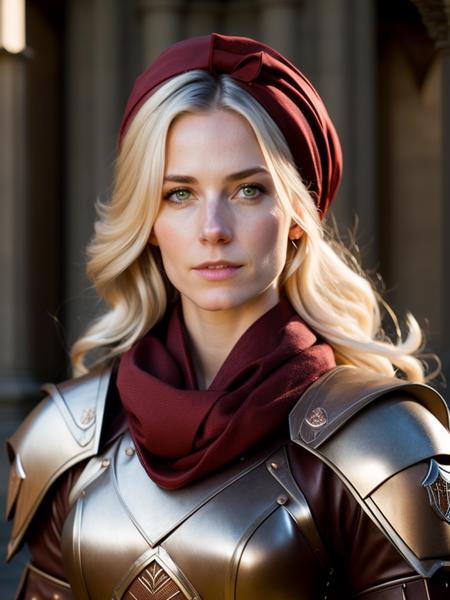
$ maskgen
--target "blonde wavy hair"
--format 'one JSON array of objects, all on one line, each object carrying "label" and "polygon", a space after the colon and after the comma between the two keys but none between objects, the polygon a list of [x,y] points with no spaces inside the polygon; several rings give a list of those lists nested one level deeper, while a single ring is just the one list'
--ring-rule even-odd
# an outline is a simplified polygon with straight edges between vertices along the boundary
[{"label": "blonde wavy hair", "polygon": [[343,246],[334,240],[321,222],[314,202],[296,170],[289,148],[279,129],[262,106],[226,74],[217,79],[202,71],[192,71],[173,78],[158,88],[136,114],[122,142],[116,163],[115,180],[111,201],[98,204],[98,220],[95,227],[95,235],[88,249],[87,275],[108,308],[73,346],[71,356],[75,376],[90,370],[86,363],[87,355],[94,356],[90,366],[109,362],[128,349],[163,317],[173,292],[163,272],[157,249],[148,243],[160,205],[165,159],[165,147],[168,130],[174,119],[184,113],[228,109],[243,116],[253,129],[274,182],[279,200],[285,211],[305,231],[296,247],[289,244],[286,263],[280,282],[291,304],[304,321],[333,347],[338,363],[364,367],[376,373],[393,376],[400,373],[409,380],[424,381],[424,366],[415,355],[422,345],[422,331],[412,315],[407,315],[407,335],[403,341],[399,335],[395,343],[385,337],[382,327],[382,302],[372,285]]}]

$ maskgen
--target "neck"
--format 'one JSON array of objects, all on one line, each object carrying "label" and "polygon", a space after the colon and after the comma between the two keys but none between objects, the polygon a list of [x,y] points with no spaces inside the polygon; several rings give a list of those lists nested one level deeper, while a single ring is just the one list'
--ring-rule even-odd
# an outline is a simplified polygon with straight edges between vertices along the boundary
[{"label": "neck", "polygon": [[182,299],[183,316],[189,339],[190,348],[199,389],[208,389],[225,360],[239,339],[252,324],[275,305],[279,301],[278,294],[265,302],[256,302],[251,306],[239,307],[227,310],[205,310]]}]

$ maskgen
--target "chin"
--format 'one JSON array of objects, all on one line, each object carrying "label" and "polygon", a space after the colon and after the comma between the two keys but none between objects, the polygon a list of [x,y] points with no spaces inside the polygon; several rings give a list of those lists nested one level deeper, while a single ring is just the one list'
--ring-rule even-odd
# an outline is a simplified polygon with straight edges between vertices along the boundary
[{"label": "chin", "polygon": [[193,305],[203,310],[212,311],[222,311],[235,309],[249,301],[249,299],[241,298],[243,297],[237,298],[236,296],[228,294],[205,294],[200,298],[196,298],[190,297],[189,300]]}]

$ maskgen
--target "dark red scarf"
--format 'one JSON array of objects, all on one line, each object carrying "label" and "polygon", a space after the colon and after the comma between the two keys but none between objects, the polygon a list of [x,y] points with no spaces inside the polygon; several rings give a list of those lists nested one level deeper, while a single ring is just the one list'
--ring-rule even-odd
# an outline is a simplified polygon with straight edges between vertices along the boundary
[{"label": "dark red scarf", "polygon": [[198,390],[180,307],[176,308],[165,323],[158,326],[122,355],[118,371],[117,384],[120,396],[128,418],[130,430],[142,463],[148,474],[159,486],[169,489],[180,488],[234,460],[263,441],[280,433],[294,404],[305,389],[321,375],[335,365],[333,353],[328,345],[319,342],[286,300],[282,300],[253,324],[241,337],[226,359],[208,390]]}]

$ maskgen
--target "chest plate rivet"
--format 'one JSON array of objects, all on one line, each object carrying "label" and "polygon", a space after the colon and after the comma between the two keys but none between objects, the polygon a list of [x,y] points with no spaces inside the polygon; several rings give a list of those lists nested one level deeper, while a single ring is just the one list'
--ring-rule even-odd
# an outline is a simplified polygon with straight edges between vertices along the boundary
[{"label": "chest plate rivet", "polygon": [[273,470],[277,470],[278,468],[278,464],[274,462],[272,462],[271,465],[270,465]]},{"label": "chest plate rivet", "polygon": [[109,466],[111,461],[109,460],[111,459],[103,459],[101,463],[101,466],[105,468]]},{"label": "chest plate rivet", "polygon": [[131,457],[133,456],[135,451],[134,448],[130,447],[127,447],[125,450],[125,452],[126,456]]},{"label": "chest plate rivet", "polygon": [[280,505],[285,505],[287,503],[288,499],[289,498],[285,495],[279,495],[277,499],[277,503]]}]

